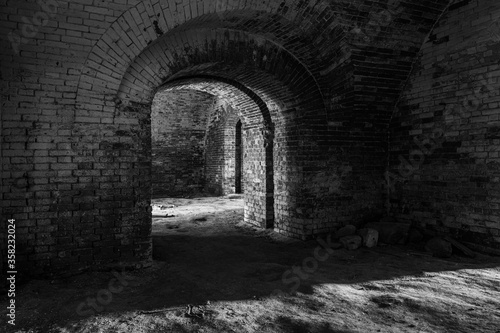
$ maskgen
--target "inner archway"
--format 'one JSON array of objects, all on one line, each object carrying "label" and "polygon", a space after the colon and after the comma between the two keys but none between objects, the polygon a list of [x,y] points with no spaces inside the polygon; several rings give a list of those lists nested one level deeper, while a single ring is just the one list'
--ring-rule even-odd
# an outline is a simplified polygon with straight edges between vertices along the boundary
[{"label": "inner archway", "polygon": [[180,92],[188,90],[201,92],[214,96],[214,102],[207,118],[207,123],[205,135],[205,182],[204,187],[207,192],[216,195],[224,195],[236,193],[236,132],[238,126],[240,135],[239,149],[245,151],[245,158],[239,160],[241,170],[240,181],[245,189],[244,202],[245,209],[244,218],[246,222],[262,228],[273,228],[275,219],[274,208],[274,174],[273,155],[275,150],[273,130],[274,126],[267,103],[248,87],[236,81],[221,77],[205,75],[180,78],[167,82],[159,88],[156,94]]},{"label": "inner archway", "polygon": [[[242,195],[235,195],[235,142],[236,122],[239,118],[235,107],[231,104],[234,100],[221,98],[221,96],[191,88],[179,86],[175,89],[160,89],[155,95],[151,108],[152,198],[152,234],[155,246],[158,246],[158,238],[174,238],[179,235],[195,237],[211,230],[220,230],[221,227],[242,222],[244,217],[244,200]],[[162,260],[161,255],[155,250],[154,258]]]}]

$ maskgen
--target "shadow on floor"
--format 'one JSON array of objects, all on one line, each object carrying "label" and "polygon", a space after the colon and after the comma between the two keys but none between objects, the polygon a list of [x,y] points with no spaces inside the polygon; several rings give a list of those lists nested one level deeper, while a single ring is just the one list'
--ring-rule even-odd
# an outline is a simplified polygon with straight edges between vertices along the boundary
[{"label": "shadow on floor", "polygon": [[[428,276],[435,272],[500,267],[500,258],[484,256],[474,260],[458,257],[447,260],[434,259],[423,254],[409,253],[407,248],[390,246],[352,251],[342,250],[326,250],[315,241],[287,243],[273,240],[263,234],[258,235],[249,228],[243,229],[233,225],[220,228],[219,233],[201,228],[196,234],[179,233],[173,232],[153,235],[154,266],[144,270],[124,273],[126,283],[121,291],[112,295],[112,299],[102,309],[100,313],[120,313],[134,311],[148,311],[157,309],[183,307],[187,304],[204,304],[208,301],[258,300],[272,295],[294,293],[313,294],[315,286],[327,284],[348,285],[357,284],[362,288],[390,288],[390,285],[381,286],[372,283],[404,276],[416,278]],[[115,274],[103,273],[93,273],[58,281],[33,281],[21,288],[18,299],[21,308],[16,329],[23,327],[48,327],[52,324],[64,325],[83,319],[77,308],[84,304],[80,309],[91,309],[86,303],[89,298],[108,298],[110,286],[120,286]],[[292,323],[289,318],[282,318],[281,326],[290,332],[305,332],[299,323]],[[334,332],[325,326],[324,332]],[[6,301],[2,300],[1,305],[4,310]],[[96,315],[95,310],[88,315]]]}]

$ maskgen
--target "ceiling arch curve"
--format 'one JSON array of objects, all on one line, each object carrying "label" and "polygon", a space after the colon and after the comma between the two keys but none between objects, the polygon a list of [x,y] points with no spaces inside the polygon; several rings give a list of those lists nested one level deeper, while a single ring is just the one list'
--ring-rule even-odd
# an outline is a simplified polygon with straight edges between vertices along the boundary
[{"label": "ceiling arch curve", "polygon": [[204,92],[217,97],[218,99],[223,100],[232,105],[234,109],[238,112],[238,116],[243,119],[243,122],[247,128],[259,122],[261,117],[270,124],[271,116],[269,111],[268,104],[257,95],[249,89],[236,82],[221,78],[214,77],[206,75],[201,75],[194,77],[186,77],[171,81],[160,87],[157,93],[165,91],[171,91],[189,89]]},{"label": "ceiling arch curve", "polygon": [[270,105],[278,105],[273,110],[284,112],[289,116],[275,115],[276,119],[283,117],[299,118],[308,117],[325,117],[325,109],[319,89],[307,71],[290,54],[273,43],[261,38],[244,33],[223,29],[215,30],[196,30],[167,36],[159,42],[145,50],[129,67],[124,75],[116,95],[122,101],[128,100],[140,103],[150,103],[157,88],[170,80],[201,75],[210,75],[227,80],[231,80],[250,90],[261,98],[268,101]]},{"label": "ceiling arch curve", "polygon": [[268,4],[255,2],[229,2],[222,6],[220,1],[209,0],[201,2],[192,0],[185,6],[178,6],[174,1],[164,1],[153,4],[148,1],[141,2],[127,11],[110,26],[102,37],[94,46],[87,59],[79,85],[79,93],[90,99],[88,91],[95,87],[108,93],[116,89],[128,67],[143,50],[159,41],[165,35],[191,30],[202,24],[210,29],[221,27],[263,34],[265,39],[276,42],[284,49],[294,49],[289,54],[298,62],[305,60],[310,64],[302,66],[307,72],[324,51],[320,52],[310,42],[320,35],[329,36],[330,29],[316,29],[318,24],[310,25],[320,16],[328,18],[335,16],[327,1],[318,1],[314,6],[286,1],[279,4],[273,2]]}]

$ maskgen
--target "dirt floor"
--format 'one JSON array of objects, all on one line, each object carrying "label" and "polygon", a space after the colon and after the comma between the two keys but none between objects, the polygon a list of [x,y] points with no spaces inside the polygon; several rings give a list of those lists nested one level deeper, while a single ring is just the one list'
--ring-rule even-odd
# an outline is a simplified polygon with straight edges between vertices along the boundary
[{"label": "dirt floor", "polygon": [[46,281],[32,281],[20,287],[16,297],[18,307],[16,328],[5,324],[7,300],[4,296],[0,302],[3,331],[14,332],[238,332],[280,333],[375,332],[487,332],[500,333],[500,258],[486,256],[470,259],[455,256],[448,260],[439,259],[403,246],[382,246],[354,251],[325,249],[316,241],[304,242],[292,241],[270,232],[255,229],[242,223],[243,209],[242,199],[234,196],[222,198],[154,199],[153,215],[154,262],[152,268],[128,272],[95,272],[60,280]]}]

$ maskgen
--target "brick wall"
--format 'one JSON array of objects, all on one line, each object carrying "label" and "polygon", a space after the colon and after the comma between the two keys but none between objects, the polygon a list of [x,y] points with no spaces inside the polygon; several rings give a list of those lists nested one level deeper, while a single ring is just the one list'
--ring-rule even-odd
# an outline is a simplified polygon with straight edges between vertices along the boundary
[{"label": "brick wall", "polygon": [[500,5],[495,1],[454,1],[437,24],[424,44],[391,123],[390,152],[390,212],[399,218],[409,220],[436,232],[450,234],[462,241],[500,253],[500,109],[499,105],[500,71],[500,30],[497,22],[500,16]]},{"label": "brick wall", "polygon": [[[252,188],[255,190],[244,196],[245,208],[245,221],[256,226],[271,227],[280,230],[274,223],[275,215],[279,217],[279,213],[274,211],[274,180],[274,172],[277,165],[273,164],[273,135],[266,134],[264,117],[270,119],[270,111],[266,103],[258,96],[249,89],[237,82],[225,78],[201,75],[196,78],[188,78],[171,82],[166,85],[174,90],[190,88],[206,92],[218,97],[217,105],[211,118],[207,140],[213,142],[206,145],[207,149],[206,157],[210,160],[206,163],[211,169],[207,177],[211,178],[216,190],[223,188],[225,183],[231,186],[229,194],[234,192],[234,150],[236,122],[240,118],[242,122],[242,141],[244,145],[243,187],[246,189],[252,181],[259,185]],[[272,81],[268,77],[260,83],[266,82],[269,86]],[[254,153],[249,154],[248,145],[252,145]],[[251,138],[251,142],[246,141],[247,136]],[[225,174],[220,170],[226,169]],[[219,178],[215,181],[217,174]]]},{"label": "brick wall", "polygon": [[[383,172],[387,163],[387,128],[400,92],[424,40],[449,1],[433,0],[417,3],[405,1],[299,1],[221,2],[216,0],[150,1],[48,1],[49,6],[42,6],[34,1],[2,1],[0,54],[2,105],[2,168],[1,207],[2,219],[16,218],[18,227],[18,269],[38,276],[118,265],[149,265],[151,260],[151,215],[150,200],[152,184],[151,107],[159,86],[177,87],[187,80],[196,81],[197,89],[207,92],[215,83],[225,83],[225,92],[238,100],[233,104],[244,124],[246,193],[245,221],[264,227],[271,227],[283,234],[303,239],[334,230],[341,225],[372,218],[383,211]],[[480,10],[471,22],[471,29],[460,32],[467,36],[482,33],[476,28],[496,19],[490,11]],[[484,135],[485,142],[497,134],[488,122],[487,131],[471,126],[471,136]],[[445,47],[447,34],[437,34],[431,47]],[[472,214],[491,217],[482,206]],[[493,63],[495,47],[483,55]],[[393,152],[405,140],[393,139]],[[460,56],[484,51],[467,49]],[[424,94],[423,100],[421,107],[432,97]],[[422,59],[426,67],[435,62]],[[493,183],[476,179],[487,187]],[[414,83],[405,93],[418,88]]]},{"label": "brick wall", "polygon": [[207,192],[216,195],[225,195],[235,193],[235,189],[236,181],[235,177],[236,173],[236,151],[235,147],[236,141],[236,124],[239,118],[237,112],[231,105],[226,102],[219,100],[214,108],[207,126],[206,147],[205,159],[206,161],[205,167],[206,177],[205,188]]},{"label": "brick wall", "polygon": [[[2,1],[0,52],[2,105],[1,122],[2,133],[1,238],[3,243],[5,239],[5,218],[16,219],[16,249],[17,269],[23,277],[74,273],[91,268],[98,269],[115,265],[130,267],[149,265],[151,259],[150,206],[142,199],[149,196],[148,173],[136,168],[140,163],[148,163],[141,157],[150,154],[150,142],[135,141],[113,123],[112,96],[83,99],[77,102],[77,91],[83,67],[92,47],[107,29],[129,6],[117,3],[92,5],[85,1],[47,1],[44,6],[32,1]],[[141,105],[130,105],[126,110],[138,113]],[[130,151],[132,141],[141,152]],[[147,117],[143,117],[144,130],[148,130]]]},{"label": "brick wall", "polygon": [[193,90],[177,90],[175,91],[166,91],[157,93],[152,105],[152,153],[153,195],[160,195],[173,197],[186,195],[198,192],[202,192],[205,185],[205,141],[208,116],[211,112],[214,104],[214,96],[206,93]]}]

